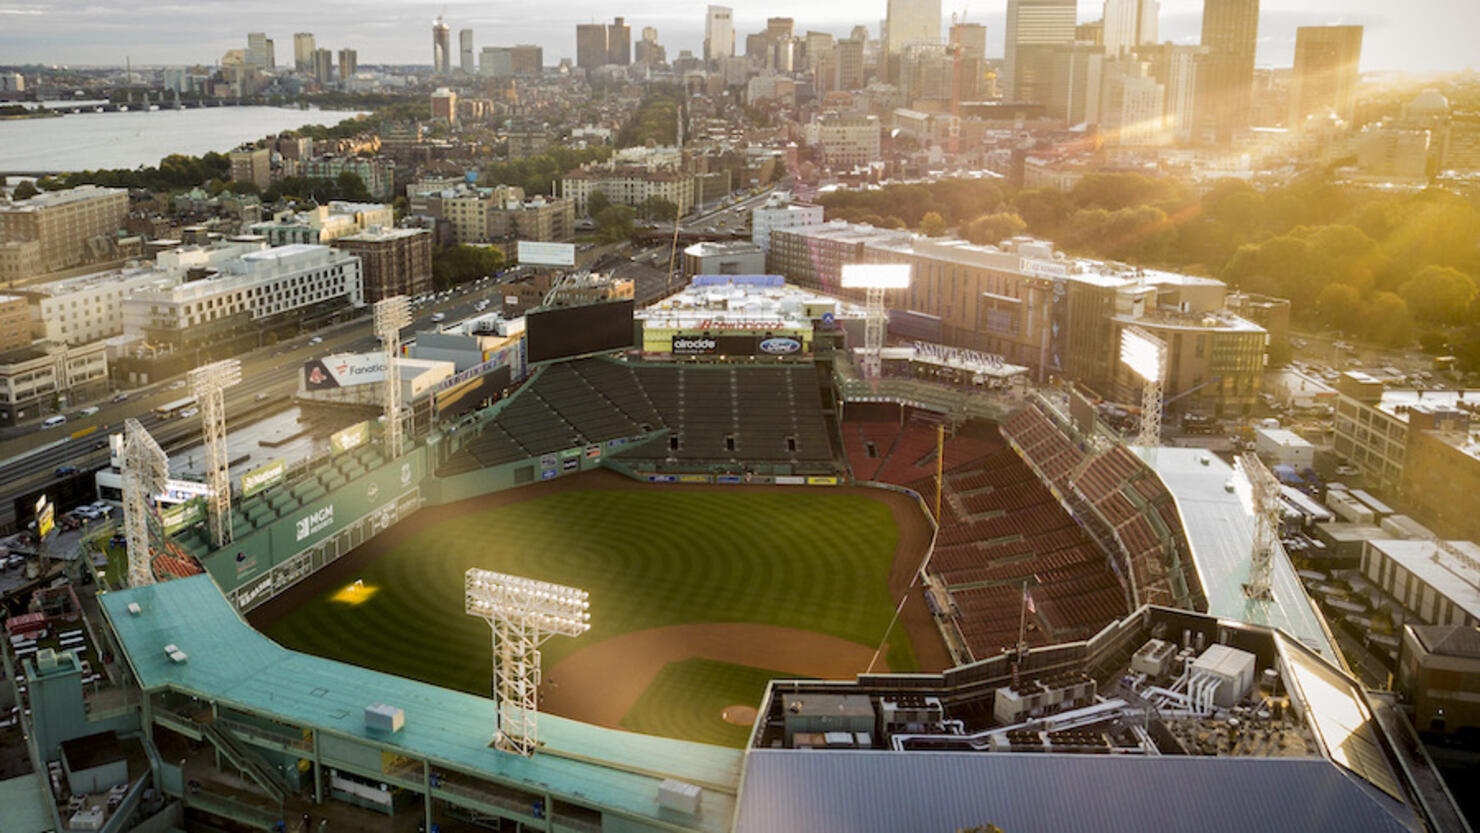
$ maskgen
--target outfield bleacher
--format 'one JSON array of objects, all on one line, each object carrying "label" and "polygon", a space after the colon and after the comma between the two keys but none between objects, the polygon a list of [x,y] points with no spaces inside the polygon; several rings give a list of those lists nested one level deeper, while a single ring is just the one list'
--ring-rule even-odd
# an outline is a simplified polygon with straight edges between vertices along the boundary
[{"label": "outfield bleacher", "polygon": [[591,358],[546,365],[500,407],[473,438],[436,470],[439,476],[449,476],[576,446],[641,436],[666,428],[667,438],[623,451],[626,458],[653,463],[830,463],[833,458],[816,371],[812,365],[763,365],[639,364],[604,358]]},{"label": "outfield bleacher", "polygon": [[[952,606],[950,622],[974,660],[994,655],[1017,642],[1025,584],[1029,587],[1035,610],[1029,619],[1028,642],[1038,644],[1091,635],[1128,611],[1124,593],[1102,549],[1079,526],[1024,460],[1001,440],[969,432],[946,441],[939,530],[928,570],[949,592]],[[843,422],[842,431],[855,477],[869,471],[873,480],[908,486],[923,495],[935,495],[935,426],[911,421],[894,430],[882,457],[853,458],[864,447],[863,436],[880,448],[880,422]],[[1051,425],[1023,420],[1019,425],[1031,446],[1059,459],[1053,470],[1070,462],[1065,453],[1075,447]]]}]

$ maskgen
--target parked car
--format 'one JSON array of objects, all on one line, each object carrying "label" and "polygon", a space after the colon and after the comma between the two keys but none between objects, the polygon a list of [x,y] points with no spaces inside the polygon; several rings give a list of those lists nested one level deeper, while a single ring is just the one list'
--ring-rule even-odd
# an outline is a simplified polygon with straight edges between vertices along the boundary
[{"label": "parked car", "polygon": [[76,466],[70,465],[64,465],[56,468],[54,472],[55,476],[68,476],[76,474],[79,470]]},{"label": "parked car", "polygon": [[189,408],[180,412],[180,418],[188,418],[196,416],[200,413],[198,408]]},{"label": "parked car", "polygon": [[1335,467],[1335,474],[1344,477],[1352,477],[1360,474],[1360,470],[1356,467],[1348,463],[1343,463]]},{"label": "parked car", "polygon": [[309,344],[314,345],[321,344],[323,341],[323,337],[316,336],[310,339]]},{"label": "parked car", "polygon": [[111,397],[111,402],[116,403],[121,403],[128,400],[128,393],[121,392]]},{"label": "parked car", "polygon": [[100,409],[94,405],[81,410],[78,415],[80,417],[90,416],[98,413]]}]

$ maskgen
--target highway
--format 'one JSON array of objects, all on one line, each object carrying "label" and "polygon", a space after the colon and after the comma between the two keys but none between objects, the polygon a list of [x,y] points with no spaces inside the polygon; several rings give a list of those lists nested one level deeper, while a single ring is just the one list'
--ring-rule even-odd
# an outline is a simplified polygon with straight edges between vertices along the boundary
[{"label": "highway", "polygon": [[[44,431],[33,425],[0,432],[0,531],[16,527],[15,498],[60,482],[56,469],[66,465],[90,472],[108,466],[108,434],[120,431],[125,418],[136,417],[168,453],[182,450],[200,441],[200,420],[193,418],[160,419],[153,408],[191,395],[182,375],[130,391],[125,402],[97,401],[98,413],[80,418],[78,412],[86,403],[78,403],[63,426]],[[368,306],[363,317],[241,355],[243,382],[225,392],[228,426],[243,414],[285,403],[297,389],[302,362],[331,353],[364,352],[375,349],[379,342],[371,333]],[[497,305],[500,297],[495,279],[468,284],[417,308],[406,335],[432,327],[431,314],[441,312],[452,321],[474,314],[475,303],[486,297]],[[699,214],[680,223],[685,231],[744,231],[749,212],[770,197],[771,188],[727,204],[723,201],[702,208]],[[667,245],[630,253],[660,272],[667,270]],[[590,252],[583,262],[603,251],[628,254],[626,244]],[[322,338],[322,343],[310,344],[312,338]]]},{"label": "highway", "polygon": [[[21,429],[24,433],[0,443],[0,530],[16,526],[14,503],[16,497],[61,481],[55,470],[62,466],[74,466],[85,472],[108,466],[107,435],[120,431],[125,418],[135,417],[168,452],[183,449],[199,441],[201,424],[197,418],[162,419],[153,412],[154,407],[191,395],[182,376],[130,391],[126,402],[96,402],[99,413],[80,418],[70,417],[65,425],[45,431],[34,426]],[[264,407],[264,399],[284,403],[297,389],[302,362],[331,353],[364,352],[377,348],[378,340],[371,334],[368,306],[364,316],[328,329],[240,355],[243,370],[241,383],[225,392],[228,427],[245,412]],[[473,314],[476,302],[484,297],[497,298],[494,281],[473,284],[416,309],[412,324],[402,333],[408,335],[432,327],[431,314],[441,311],[450,321]],[[309,343],[315,337],[323,339],[318,345]]]}]

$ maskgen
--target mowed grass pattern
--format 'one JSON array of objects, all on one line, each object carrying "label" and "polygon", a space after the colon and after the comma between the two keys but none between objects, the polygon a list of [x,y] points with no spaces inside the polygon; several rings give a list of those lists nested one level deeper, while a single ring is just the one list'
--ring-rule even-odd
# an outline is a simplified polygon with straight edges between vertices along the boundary
[{"label": "mowed grass pattern", "polygon": [[731,724],[723,720],[723,710],[728,707],[740,705],[758,709],[760,697],[769,681],[775,679],[796,679],[795,675],[746,666],[697,658],[667,664],[620,722],[624,728],[637,732],[734,747],[744,747],[752,726]]},{"label": "mowed grass pattern", "polygon": [[[592,628],[584,636],[552,638],[543,649],[545,669],[577,649],[623,633],[674,624],[718,622],[765,623],[821,632],[868,645],[878,644],[895,607],[886,583],[899,535],[887,506],[861,496],[829,493],[641,490],[596,490],[564,493],[467,513],[420,530],[355,575],[377,591],[357,606],[329,600],[342,586],[331,587],[265,629],[267,635],[290,648],[485,696],[490,690],[490,627],[463,612],[463,573],[475,567],[581,587],[590,592]],[[896,632],[887,659],[896,671],[916,668],[908,640]]]}]

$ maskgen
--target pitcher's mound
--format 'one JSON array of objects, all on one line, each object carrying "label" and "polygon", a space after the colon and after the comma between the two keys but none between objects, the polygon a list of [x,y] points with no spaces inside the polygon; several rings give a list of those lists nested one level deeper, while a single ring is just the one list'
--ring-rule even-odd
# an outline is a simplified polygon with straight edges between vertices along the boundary
[{"label": "pitcher's mound", "polygon": [[753,724],[757,715],[757,711],[754,707],[742,705],[731,705],[722,710],[722,717],[725,722],[735,725],[749,726]]}]

